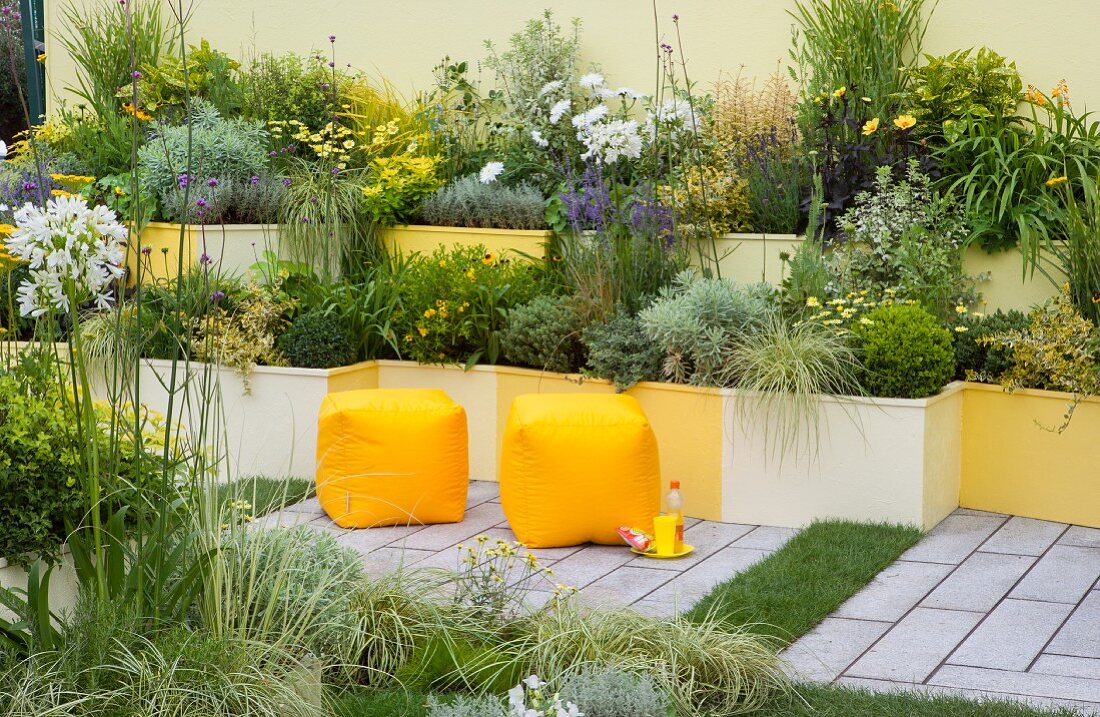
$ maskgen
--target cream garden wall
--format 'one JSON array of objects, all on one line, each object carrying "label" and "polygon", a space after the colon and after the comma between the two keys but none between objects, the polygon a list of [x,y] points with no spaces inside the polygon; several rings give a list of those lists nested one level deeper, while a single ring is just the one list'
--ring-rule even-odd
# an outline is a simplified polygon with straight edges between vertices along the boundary
[{"label": "cream garden wall", "polygon": [[[204,36],[220,49],[243,56],[259,51],[308,53],[312,49],[328,49],[327,36],[337,34],[338,61],[384,75],[406,94],[430,85],[432,68],[443,56],[470,60],[472,68],[484,54],[482,41],[489,38],[500,45],[529,18],[552,6],[560,19],[582,17],[584,58],[599,62],[614,83],[645,91],[654,86],[656,41],[653,4],[640,0],[399,0],[321,0],[303,3],[299,0],[194,0],[189,36],[193,42]],[[1026,81],[1048,90],[1062,77],[1068,80],[1076,106],[1100,106],[1100,44],[1094,40],[1100,21],[1100,3],[1095,0],[939,0],[925,40],[925,50],[934,53],[985,45],[1015,60]],[[679,13],[690,77],[706,87],[722,72],[735,73],[741,65],[750,76],[764,77],[787,59],[791,21],[787,13],[794,0],[656,0],[661,40],[674,41],[671,14]],[[47,76],[53,98],[62,97],[74,78],[73,66],[52,35],[62,29],[61,10],[69,0],[46,1]],[[103,0],[74,0],[86,4]]]}]

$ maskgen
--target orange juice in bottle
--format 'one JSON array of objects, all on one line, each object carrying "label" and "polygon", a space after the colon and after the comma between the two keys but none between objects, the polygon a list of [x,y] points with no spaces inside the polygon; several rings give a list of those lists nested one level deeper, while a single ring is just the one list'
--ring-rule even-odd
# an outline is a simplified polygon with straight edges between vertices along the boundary
[{"label": "orange juice in bottle", "polygon": [[683,517],[682,498],[680,491],[680,482],[675,480],[670,482],[670,488],[665,497],[665,511],[667,515],[672,515],[676,516],[676,525],[674,551],[678,554],[682,552],[684,543],[683,541],[684,525]]}]

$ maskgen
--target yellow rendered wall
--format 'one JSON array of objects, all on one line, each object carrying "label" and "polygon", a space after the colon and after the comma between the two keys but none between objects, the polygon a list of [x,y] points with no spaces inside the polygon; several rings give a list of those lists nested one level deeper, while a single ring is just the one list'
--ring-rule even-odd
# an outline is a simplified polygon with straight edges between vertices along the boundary
[{"label": "yellow rendered wall", "polygon": [[385,229],[381,235],[388,250],[408,255],[413,253],[430,254],[440,246],[449,247],[481,244],[490,252],[498,254],[504,252],[519,253],[534,257],[542,257],[545,253],[545,246],[552,235],[549,231],[516,231],[493,229],[474,229],[461,227],[403,226]]},{"label": "yellow rendered wall", "polygon": [[[268,51],[329,52],[328,35],[336,34],[337,61],[388,77],[404,94],[429,87],[432,67],[445,56],[469,61],[472,69],[485,54],[481,41],[491,39],[499,46],[528,19],[550,6],[560,18],[583,17],[583,59],[598,62],[612,83],[650,93],[655,81],[655,46],[658,39],[677,44],[670,16],[678,12],[690,78],[706,88],[722,73],[735,74],[742,65],[747,76],[764,77],[786,62],[794,0],[656,0],[661,27],[655,34],[653,5],[641,0],[475,0],[461,3],[442,0],[337,0],[303,3],[298,0],[195,0],[189,35],[193,43],[204,36],[217,48],[242,56]],[[1100,106],[1100,45],[1094,37],[1100,22],[1100,4],[1094,0],[1058,0],[1049,3],[1026,0],[940,0],[925,37],[924,50],[932,54],[985,45],[1015,60],[1025,79],[1048,91],[1061,78],[1068,79],[1075,105]],[[52,35],[61,28],[62,0],[45,2],[48,81],[55,96],[74,81],[73,66]],[[114,0],[75,0],[84,3]]]},{"label": "yellow rendered wall", "polygon": [[1063,433],[1047,430],[1061,426],[1069,398],[1068,394],[1027,390],[1008,395],[996,386],[968,384],[964,393],[964,425],[962,448],[962,478],[960,502],[963,507],[1100,528],[1100,401],[1093,398],[1079,405],[1069,426]]}]

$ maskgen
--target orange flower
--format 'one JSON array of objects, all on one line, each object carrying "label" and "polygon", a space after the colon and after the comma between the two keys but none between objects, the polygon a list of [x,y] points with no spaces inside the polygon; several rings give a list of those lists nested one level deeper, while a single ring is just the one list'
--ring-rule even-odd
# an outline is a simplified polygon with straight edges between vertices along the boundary
[{"label": "orange flower", "polygon": [[909,115],[901,115],[893,120],[893,124],[899,129],[903,131],[907,130],[915,126],[917,122],[913,116]]},{"label": "orange flower", "polygon": [[877,116],[864,124],[862,128],[862,134],[866,136],[875,133],[879,127],[880,120]]},{"label": "orange flower", "polygon": [[1056,177],[1049,179],[1045,182],[1046,186],[1051,187],[1064,183],[1068,181],[1068,177],[1063,175],[1063,176]]},{"label": "orange flower", "polygon": [[1040,107],[1044,107],[1047,103],[1046,99],[1040,91],[1033,85],[1029,85],[1025,94],[1025,100]]}]

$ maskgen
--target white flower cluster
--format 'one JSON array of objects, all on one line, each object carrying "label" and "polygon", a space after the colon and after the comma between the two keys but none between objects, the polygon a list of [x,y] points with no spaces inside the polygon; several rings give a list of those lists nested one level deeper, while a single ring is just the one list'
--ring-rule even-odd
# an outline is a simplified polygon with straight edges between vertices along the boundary
[{"label": "white flower cluster", "polygon": [[642,140],[638,130],[638,123],[633,120],[612,120],[605,122],[593,123],[577,134],[578,138],[584,143],[586,150],[581,156],[582,160],[592,158],[600,162],[610,164],[622,157],[632,159],[640,157],[642,149]]},{"label": "white flower cluster", "polygon": [[578,706],[570,702],[563,704],[559,696],[555,694],[547,704],[540,690],[547,685],[534,674],[524,679],[522,683],[509,690],[508,695],[512,715],[516,717],[584,717],[584,713],[579,710]]},{"label": "white flower cluster", "polygon": [[17,290],[21,316],[39,317],[54,308],[67,313],[74,309],[70,300],[81,303],[91,300],[100,308],[107,308],[112,302],[110,284],[124,275],[124,243],[128,236],[128,229],[118,221],[116,213],[104,206],[90,207],[81,196],[59,196],[48,201],[44,210],[29,203],[14,212],[16,228],[7,239],[7,249],[11,255],[28,262],[30,273]]},{"label": "white flower cluster", "polygon": [[655,136],[658,130],[669,131],[674,134],[690,132],[694,134],[697,130],[697,120],[690,103],[681,99],[672,99],[664,102],[654,110],[647,113],[646,132],[651,136]]}]

